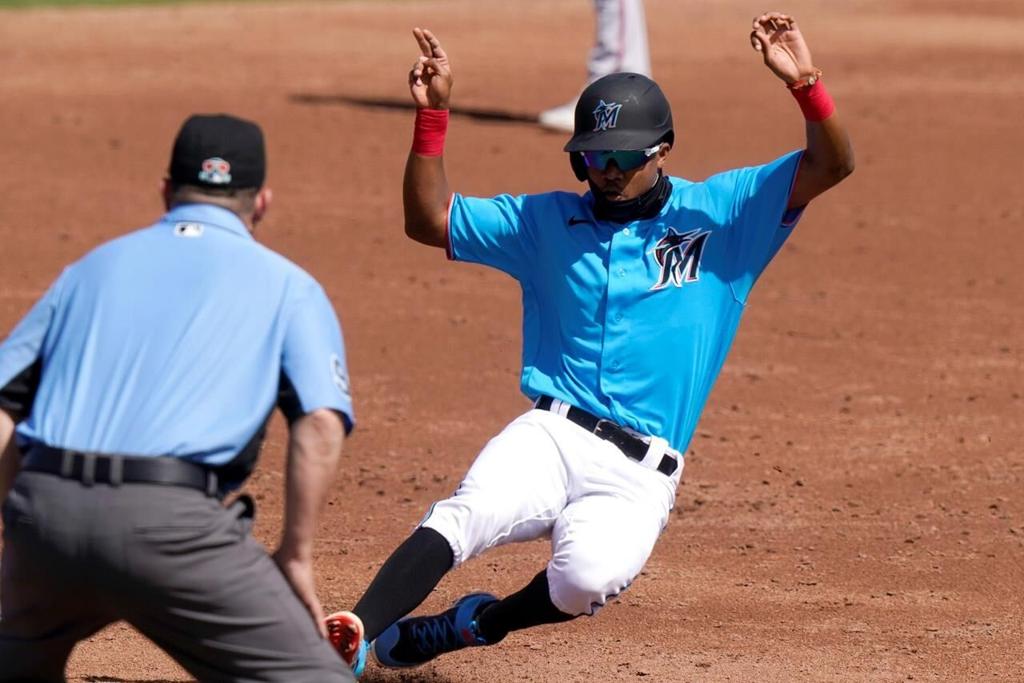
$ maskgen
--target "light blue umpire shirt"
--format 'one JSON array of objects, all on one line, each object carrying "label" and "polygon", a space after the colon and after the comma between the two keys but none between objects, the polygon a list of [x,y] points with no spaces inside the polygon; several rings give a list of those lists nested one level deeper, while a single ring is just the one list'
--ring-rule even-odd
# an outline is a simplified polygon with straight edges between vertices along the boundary
[{"label": "light blue umpire shirt", "polygon": [[253,460],[266,423],[276,404],[291,421],[320,407],[340,412],[348,432],[354,421],[344,343],[337,317],[322,287],[299,267],[255,241],[238,215],[207,203],[176,206],[155,224],[102,245],[66,269],[0,347],[0,397],[3,407],[20,419],[16,436],[23,449],[37,442],[58,448],[101,453],[147,456],[174,456],[212,466],[225,465],[247,450]]},{"label": "light blue umpire shirt", "polygon": [[449,258],[499,268],[521,284],[523,312],[522,390],[531,400],[545,394],[641,432],[665,438],[674,449],[685,452],[711,389],[734,338],[752,286],[794,228],[802,211],[786,211],[802,152],[797,151],[765,165],[728,171],[697,183],[673,177],[670,198],[656,217],[623,224],[599,221],[593,216],[593,196],[561,192],[485,199],[453,195],[449,213]]}]

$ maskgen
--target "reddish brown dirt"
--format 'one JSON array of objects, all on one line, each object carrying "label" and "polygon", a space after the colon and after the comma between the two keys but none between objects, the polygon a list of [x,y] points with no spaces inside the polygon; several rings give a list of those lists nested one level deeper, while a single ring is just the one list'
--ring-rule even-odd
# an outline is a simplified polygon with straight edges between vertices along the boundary
[{"label": "reddish brown dirt", "polygon": [[[371,669],[366,681],[771,681],[1022,680],[1024,555],[1024,317],[1024,196],[1020,182],[1024,8],[1015,0],[958,3],[918,0],[791,1],[785,8],[797,15],[855,140],[859,165],[853,178],[816,203],[759,285],[729,361],[692,444],[676,513],[641,578],[599,617],[513,635],[498,648],[458,653],[404,677]],[[156,189],[177,125],[191,111],[229,110],[261,120],[268,134],[275,207],[259,238],[312,271],[326,286],[344,319],[360,419],[320,534],[318,568],[322,598],[329,609],[351,606],[388,552],[411,530],[431,501],[449,493],[483,442],[527,406],[518,392],[518,288],[501,274],[446,262],[441,253],[407,242],[401,234],[400,177],[411,129],[410,111],[367,103],[406,102],[405,74],[416,53],[408,29],[426,23],[442,36],[455,64],[457,105],[519,116],[568,100],[579,85],[591,30],[589,2],[470,2],[293,3],[0,13],[0,131],[2,136],[0,330],[8,330],[65,264],[96,244],[160,214]],[[766,161],[803,143],[797,108],[748,47],[746,32],[759,3],[648,0],[654,71],[675,105],[679,141],[670,171],[695,179],[729,167]],[[453,187],[481,195],[575,187],[561,145],[564,140],[525,123],[455,117],[447,152]],[[79,646],[68,667],[73,681],[188,680],[166,657],[128,628],[116,625]],[[514,590],[544,565],[547,546],[539,543],[497,550],[446,579],[424,608],[436,608],[467,589]],[[283,430],[276,423],[250,490],[261,500],[257,536],[270,543],[279,531]]]}]

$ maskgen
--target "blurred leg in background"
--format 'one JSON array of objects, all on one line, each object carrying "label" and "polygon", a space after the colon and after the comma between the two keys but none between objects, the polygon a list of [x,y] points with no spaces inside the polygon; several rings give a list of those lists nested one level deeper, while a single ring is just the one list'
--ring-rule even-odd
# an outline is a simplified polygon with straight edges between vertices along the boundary
[{"label": "blurred leg in background", "polygon": [[[636,72],[651,77],[650,59],[643,0],[594,0],[595,20],[595,42],[590,52],[587,65],[588,77],[583,87],[609,74],[619,72]],[[578,94],[569,102],[541,112],[538,117],[539,124],[548,129],[563,132],[572,132],[574,127],[574,112]]]}]

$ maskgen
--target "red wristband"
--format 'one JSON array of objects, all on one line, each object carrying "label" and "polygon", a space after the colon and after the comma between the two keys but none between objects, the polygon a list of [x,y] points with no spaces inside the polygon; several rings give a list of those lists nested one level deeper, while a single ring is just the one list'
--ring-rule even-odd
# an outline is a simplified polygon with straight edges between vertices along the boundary
[{"label": "red wristband", "polygon": [[800,107],[807,121],[820,122],[830,117],[835,112],[835,104],[820,78],[811,85],[790,90]]},{"label": "red wristband", "polygon": [[449,111],[434,109],[417,109],[412,150],[416,154],[424,156],[439,156],[443,154],[445,140],[449,119]]}]

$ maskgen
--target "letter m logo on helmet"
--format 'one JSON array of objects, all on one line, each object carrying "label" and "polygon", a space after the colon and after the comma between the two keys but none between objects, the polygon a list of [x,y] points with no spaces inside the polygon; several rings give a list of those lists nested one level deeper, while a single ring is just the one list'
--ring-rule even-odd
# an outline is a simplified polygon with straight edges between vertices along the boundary
[{"label": "letter m logo on helmet", "polygon": [[615,128],[617,124],[622,105],[614,102],[607,103],[603,100],[600,100],[598,106],[593,112],[595,119],[595,123],[594,132],[601,131]]}]

